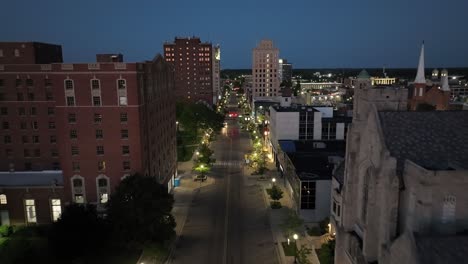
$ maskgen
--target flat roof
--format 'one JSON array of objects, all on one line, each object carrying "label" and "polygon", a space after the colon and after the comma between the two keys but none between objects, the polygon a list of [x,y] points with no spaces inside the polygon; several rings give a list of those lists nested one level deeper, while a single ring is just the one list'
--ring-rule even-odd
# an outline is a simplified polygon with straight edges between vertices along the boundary
[{"label": "flat roof", "polygon": [[50,186],[54,185],[59,186],[63,186],[63,174],[61,170],[49,170],[47,171],[24,171],[4,172],[0,172],[0,187],[14,187],[43,186]]}]

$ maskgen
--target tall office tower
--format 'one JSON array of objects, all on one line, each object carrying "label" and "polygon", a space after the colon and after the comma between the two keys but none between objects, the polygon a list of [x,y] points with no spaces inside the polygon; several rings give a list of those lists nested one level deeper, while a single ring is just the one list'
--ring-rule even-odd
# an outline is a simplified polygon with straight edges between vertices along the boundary
[{"label": "tall office tower", "polygon": [[221,46],[217,45],[213,48],[213,57],[212,55],[213,61],[213,105],[214,103],[215,105],[220,98],[221,94],[221,90],[220,69],[220,64],[221,54],[220,47]]},{"label": "tall office tower", "polygon": [[279,59],[279,66],[280,78],[281,82],[286,81],[292,82],[292,64],[290,63],[285,59]]},{"label": "tall office tower", "polygon": [[252,91],[254,99],[257,97],[274,97],[279,96],[279,87],[280,83],[279,72],[279,49],[274,46],[272,40],[262,40],[258,46],[253,49],[252,68],[253,83],[252,87]]},{"label": "tall office tower", "polygon": [[174,66],[175,76],[175,91],[176,99],[180,101],[187,101],[194,102],[203,101],[211,105],[213,101],[213,48],[211,43],[202,43],[199,37],[180,38],[176,37],[173,43],[164,43],[164,56],[166,61]]}]

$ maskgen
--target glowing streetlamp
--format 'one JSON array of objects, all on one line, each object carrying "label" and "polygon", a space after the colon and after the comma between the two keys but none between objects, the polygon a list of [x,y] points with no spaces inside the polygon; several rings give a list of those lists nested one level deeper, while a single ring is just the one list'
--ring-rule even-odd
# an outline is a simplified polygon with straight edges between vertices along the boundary
[{"label": "glowing streetlamp", "polygon": [[297,234],[293,234],[293,238],[295,242],[294,246],[295,250],[294,257],[294,263],[297,263],[297,242],[298,236]]}]

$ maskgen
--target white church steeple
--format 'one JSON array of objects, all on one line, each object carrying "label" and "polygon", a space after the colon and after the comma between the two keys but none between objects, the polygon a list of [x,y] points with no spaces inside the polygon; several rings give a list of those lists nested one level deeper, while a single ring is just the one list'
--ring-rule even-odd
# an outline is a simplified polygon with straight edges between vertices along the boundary
[{"label": "white church steeple", "polygon": [[424,43],[423,41],[421,48],[421,49],[418,66],[417,73],[414,83],[417,84],[426,84],[425,73],[424,54]]}]

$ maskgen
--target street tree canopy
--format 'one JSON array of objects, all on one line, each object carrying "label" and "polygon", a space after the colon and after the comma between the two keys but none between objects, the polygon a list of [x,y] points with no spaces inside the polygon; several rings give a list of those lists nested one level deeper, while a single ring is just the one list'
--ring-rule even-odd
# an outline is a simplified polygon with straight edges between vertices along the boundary
[{"label": "street tree canopy", "polygon": [[223,126],[224,116],[211,109],[203,103],[198,103],[178,102],[176,106],[176,117],[183,130],[187,131],[191,131],[196,134],[199,129],[205,130],[212,128],[211,129],[215,131],[219,131]]},{"label": "street tree canopy", "polygon": [[108,206],[108,218],[112,226],[114,233],[119,241],[122,241],[129,245],[143,245],[148,243],[157,242],[162,243],[172,238],[175,234],[174,229],[176,225],[174,218],[171,213],[174,201],[172,194],[169,194],[164,186],[158,183],[156,177],[144,177],[137,174],[125,178],[119,185],[111,196]]}]

